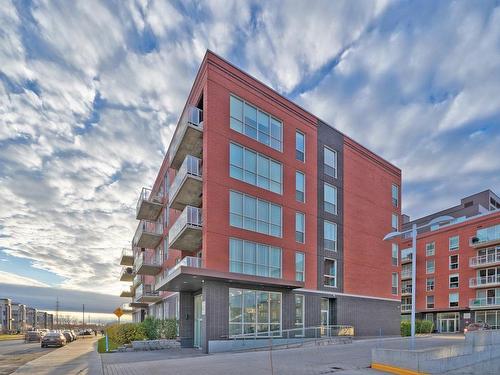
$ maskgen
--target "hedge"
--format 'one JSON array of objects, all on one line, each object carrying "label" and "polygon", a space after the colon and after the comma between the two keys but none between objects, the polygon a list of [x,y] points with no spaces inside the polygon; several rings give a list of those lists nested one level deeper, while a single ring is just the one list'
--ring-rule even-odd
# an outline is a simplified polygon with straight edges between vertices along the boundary
[{"label": "hedge", "polygon": [[166,339],[175,339],[177,336],[177,321],[174,319],[159,319],[147,316],[143,322],[139,323],[133,323],[115,324],[106,328],[106,332],[110,340],[119,345],[129,344],[132,341],[148,339],[152,340],[161,338]]},{"label": "hedge", "polygon": [[[416,334],[425,334],[432,333],[434,329],[434,324],[432,321],[426,320],[416,320],[415,325],[415,330]],[[410,320],[404,320],[402,321],[401,322],[401,336],[410,336],[411,334],[411,324]]]}]

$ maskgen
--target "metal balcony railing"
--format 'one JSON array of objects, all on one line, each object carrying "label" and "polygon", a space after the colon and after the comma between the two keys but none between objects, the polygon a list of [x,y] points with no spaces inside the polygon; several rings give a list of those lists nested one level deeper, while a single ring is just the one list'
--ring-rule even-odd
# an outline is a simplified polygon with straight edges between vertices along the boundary
[{"label": "metal balcony railing", "polygon": [[194,126],[203,131],[203,111],[197,107],[191,106],[187,106],[179,121],[171,141],[169,149],[169,164],[171,163],[176,154],[180,144],[181,143],[186,129],[188,125]]},{"label": "metal balcony railing", "polygon": [[134,246],[137,246],[143,234],[157,236],[161,236],[163,233],[163,226],[161,222],[155,221],[141,220],[136,230],[133,241]]},{"label": "metal balcony railing", "polygon": [[120,276],[120,280],[125,281],[132,278],[133,276],[133,268],[131,267],[122,267],[122,270]]},{"label": "metal balcony railing", "polygon": [[412,277],[412,273],[410,269],[409,271],[402,271],[401,274],[401,278],[410,278]]},{"label": "metal balcony railing", "polygon": [[149,254],[148,253],[144,251],[139,254],[139,255],[135,257],[134,263],[134,267],[136,271],[142,267],[144,265],[154,267],[161,267],[162,263],[160,259],[155,255]]},{"label": "metal balcony railing", "polygon": [[121,305],[121,309],[126,312],[130,312],[133,311],[133,307],[129,304],[131,303],[124,303]]},{"label": "metal balcony railing", "polygon": [[470,246],[479,246],[483,244],[493,242],[500,241],[500,224],[486,228],[478,229],[475,236],[470,238]]},{"label": "metal balcony railing", "polygon": [[159,292],[154,290],[152,285],[148,284],[141,284],[140,286],[136,288],[135,295],[135,300],[137,301],[142,298],[145,297],[155,297],[159,296]]},{"label": "metal balcony railing", "polygon": [[133,286],[136,287],[142,284],[143,280],[143,279],[142,275],[135,275],[135,277],[133,279]]},{"label": "metal balcony railing", "polygon": [[412,287],[410,286],[406,286],[408,287],[403,287],[401,291],[402,294],[411,294],[412,292]]},{"label": "metal balcony railing", "polygon": [[133,250],[130,248],[123,248],[122,251],[122,257],[133,257]]},{"label": "metal balcony railing", "polygon": [[202,177],[202,164],[200,159],[191,155],[187,155],[178,172],[170,188],[169,193],[169,201],[173,200],[182,184],[186,176]]},{"label": "metal balcony railing", "polygon": [[159,275],[155,279],[155,291],[160,287],[165,284],[168,278],[177,270],[182,266],[187,267],[199,268],[203,268],[202,258],[196,257],[186,256],[179,262],[171,268],[165,270]]},{"label": "metal balcony railing", "polygon": [[411,310],[412,304],[402,304],[401,307],[401,311],[404,312],[410,312]]},{"label": "metal balcony railing", "polygon": [[473,308],[495,307],[500,306],[500,297],[489,297],[485,298],[474,298],[469,300],[469,308]]},{"label": "metal balcony railing", "polygon": [[486,266],[498,263],[500,263],[500,251],[497,252],[492,254],[480,255],[473,257],[469,258],[469,266],[472,267],[477,267]]},{"label": "metal balcony railing", "polygon": [[172,226],[169,231],[169,241],[171,245],[175,240],[187,226],[202,228],[202,209],[190,206],[186,206],[175,222]]},{"label": "metal balcony railing", "polygon": [[469,281],[469,287],[491,286],[500,284],[500,275],[493,275],[489,276],[485,276],[472,278]]}]

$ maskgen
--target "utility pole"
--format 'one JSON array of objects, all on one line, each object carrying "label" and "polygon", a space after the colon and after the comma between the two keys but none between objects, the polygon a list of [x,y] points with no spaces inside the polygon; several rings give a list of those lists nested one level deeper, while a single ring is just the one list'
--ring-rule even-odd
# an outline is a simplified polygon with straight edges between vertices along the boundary
[{"label": "utility pole", "polygon": [[85,306],[83,303],[83,307],[82,309],[83,315],[82,320],[83,328],[82,328],[84,331],[85,327]]},{"label": "utility pole", "polygon": [[56,329],[59,329],[59,301],[57,296],[56,301]]}]

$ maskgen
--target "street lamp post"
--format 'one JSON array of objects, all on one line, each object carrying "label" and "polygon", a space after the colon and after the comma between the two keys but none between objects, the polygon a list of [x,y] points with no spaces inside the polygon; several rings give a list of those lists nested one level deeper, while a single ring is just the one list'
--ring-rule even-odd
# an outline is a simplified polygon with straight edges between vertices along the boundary
[{"label": "street lamp post", "polygon": [[413,224],[411,229],[404,231],[397,231],[389,233],[383,238],[384,241],[393,239],[399,237],[401,237],[408,233],[411,233],[412,241],[411,258],[412,256],[412,287],[411,322],[411,337],[414,338],[415,336],[415,326],[416,304],[416,268],[417,246],[417,236],[418,230],[426,227],[447,222],[454,220],[454,218],[450,216],[441,216],[432,220],[428,223],[418,227],[416,223]]}]

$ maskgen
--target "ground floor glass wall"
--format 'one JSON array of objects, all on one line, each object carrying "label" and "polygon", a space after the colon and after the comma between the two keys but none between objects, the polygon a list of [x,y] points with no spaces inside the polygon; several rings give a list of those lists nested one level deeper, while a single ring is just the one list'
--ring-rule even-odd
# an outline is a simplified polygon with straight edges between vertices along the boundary
[{"label": "ground floor glass wall", "polygon": [[281,336],[282,323],[281,312],[282,306],[282,294],[277,292],[272,292],[230,288],[229,291],[229,334],[231,338],[243,334],[251,336]]},{"label": "ground floor glass wall", "polygon": [[500,310],[488,310],[486,311],[476,311],[475,314],[475,322],[481,322],[486,323],[492,327],[490,328],[496,329],[500,329]]}]

